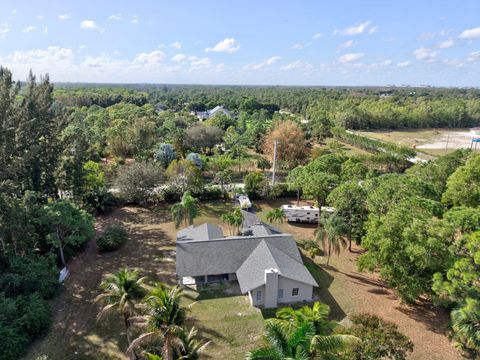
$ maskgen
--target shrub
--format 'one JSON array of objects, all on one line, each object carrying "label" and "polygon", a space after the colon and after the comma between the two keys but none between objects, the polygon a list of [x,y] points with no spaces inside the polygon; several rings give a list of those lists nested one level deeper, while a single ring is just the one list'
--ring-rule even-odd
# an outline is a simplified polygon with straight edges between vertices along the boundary
[{"label": "shrub", "polygon": [[170,163],[177,158],[176,153],[172,145],[170,144],[162,143],[155,152],[154,157],[155,161],[159,163],[163,168],[167,168]]},{"label": "shrub", "polygon": [[105,230],[103,234],[97,241],[97,245],[100,251],[102,252],[115,250],[119,248],[127,241],[128,235],[126,229],[120,224],[113,224],[108,226]]},{"label": "shrub", "polygon": [[203,162],[201,158],[198,153],[191,152],[186,156],[186,160],[191,161],[197,168],[201,170],[203,167]]},{"label": "shrub", "polygon": [[258,172],[251,172],[245,176],[244,181],[245,187],[245,191],[251,199],[258,199],[265,196],[268,191],[268,182],[266,178],[262,173]]},{"label": "shrub", "polygon": [[120,194],[127,202],[136,203],[141,203],[148,202],[151,198],[154,188],[160,184],[162,180],[162,170],[154,164],[148,163],[135,163],[129,166],[123,166],[118,171],[114,186],[119,190]]}]

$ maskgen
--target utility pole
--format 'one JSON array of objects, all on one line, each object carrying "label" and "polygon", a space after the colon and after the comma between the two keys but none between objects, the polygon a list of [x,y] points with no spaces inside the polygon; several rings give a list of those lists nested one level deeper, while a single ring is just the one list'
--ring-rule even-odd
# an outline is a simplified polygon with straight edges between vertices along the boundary
[{"label": "utility pole", "polygon": [[274,146],[273,163],[272,180],[272,187],[274,186],[275,180],[276,163],[277,145],[278,141],[276,139],[274,142]]},{"label": "utility pole", "polygon": [[445,151],[447,154],[448,150],[449,136],[449,134],[447,134],[447,138]]}]

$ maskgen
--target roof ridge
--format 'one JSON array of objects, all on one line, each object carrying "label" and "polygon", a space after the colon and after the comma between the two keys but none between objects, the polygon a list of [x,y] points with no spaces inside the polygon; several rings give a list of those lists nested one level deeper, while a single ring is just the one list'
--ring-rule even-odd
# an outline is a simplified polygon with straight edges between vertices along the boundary
[{"label": "roof ridge", "polygon": [[[303,262],[299,261],[293,257],[289,254],[285,252],[281,249],[276,246],[272,243],[269,242],[267,246],[270,245],[275,249],[280,252],[284,254],[286,256],[290,258],[298,263],[302,265],[304,265]],[[298,247],[295,241],[295,246],[297,247],[297,251],[298,251]],[[301,253],[300,256],[301,258]]]},{"label": "roof ridge", "polygon": [[280,271],[278,264],[269,247],[268,244],[265,240],[266,239],[262,239],[259,243],[250,253],[245,259],[242,263],[238,268],[237,271],[239,270],[252,255],[253,253],[257,251],[257,250],[262,244],[267,247],[267,249],[272,259],[275,264],[278,271]]}]

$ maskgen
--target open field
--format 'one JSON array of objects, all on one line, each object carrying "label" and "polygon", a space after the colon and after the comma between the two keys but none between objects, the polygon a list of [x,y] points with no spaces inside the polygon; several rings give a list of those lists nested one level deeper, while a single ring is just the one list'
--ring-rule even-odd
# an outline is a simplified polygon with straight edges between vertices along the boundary
[{"label": "open field", "polygon": [[[151,209],[131,207],[120,208],[97,220],[97,230],[100,234],[106,224],[119,221],[129,229],[130,239],[120,250],[98,255],[94,240],[90,242],[86,250],[70,262],[71,275],[60,294],[53,301],[54,317],[51,331],[32,345],[25,359],[32,360],[45,353],[53,360],[125,359],[126,339],[121,315],[102,323],[95,321],[99,306],[92,301],[98,293],[98,286],[103,276],[124,266],[135,267],[152,280],[159,280],[173,285],[175,267],[174,256],[175,230],[170,218],[168,204]],[[355,267],[359,249],[355,253],[343,252],[339,257],[333,256],[329,267],[324,267],[322,258],[317,258],[316,263],[305,258],[307,266],[319,283],[316,297],[331,306],[333,318],[344,322],[347,315],[354,312],[369,311],[398,324],[400,330],[409,336],[415,344],[415,350],[410,359],[461,359],[445,335],[448,317],[445,312],[424,305],[415,308],[403,305],[375,274],[360,274]],[[264,318],[272,314],[249,306],[246,297],[229,288],[218,286],[199,293],[191,290],[186,291],[185,302],[189,307],[189,323],[199,328],[200,336],[211,341],[204,358],[219,359],[242,359],[244,352],[261,342]],[[202,204],[201,216],[195,220],[196,225],[206,221],[219,224],[220,215],[232,207],[232,203],[210,202]],[[294,234],[297,240],[313,237],[314,225],[278,224],[282,230]],[[293,199],[292,200],[259,201],[255,204],[261,219],[267,210],[284,203],[294,203]]]},{"label": "open field", "polygon": [[[412,130],[392,131],[383,131],[359,132],[359,134],[383,141],[389,142],[408,147],[415,146],[418,151],[429,155],[436,156],[444,155],[460,148],[470,148],[472,137],[468,129],[410,129]],[[477,149],[480,151],[480,147]]]}]

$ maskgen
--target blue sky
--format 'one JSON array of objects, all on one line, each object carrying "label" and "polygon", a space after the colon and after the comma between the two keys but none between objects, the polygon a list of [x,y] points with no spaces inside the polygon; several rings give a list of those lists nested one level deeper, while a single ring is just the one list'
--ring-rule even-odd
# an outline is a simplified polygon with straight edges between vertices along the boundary
[{"label": "blue sky", "polygon": [[15,78],[24,79],[31,67],[35,73],[49,73],[53,81],[155,83],[250,84],[291,85],[378,85],[397,84],[448,86],[480,86],[480,0],[445,1],[404,1],[282,1],[222,1],[206,0],[162,1],[128,0],[36,1],[3,0],[0,16],[0,64],[13,70]]}]

